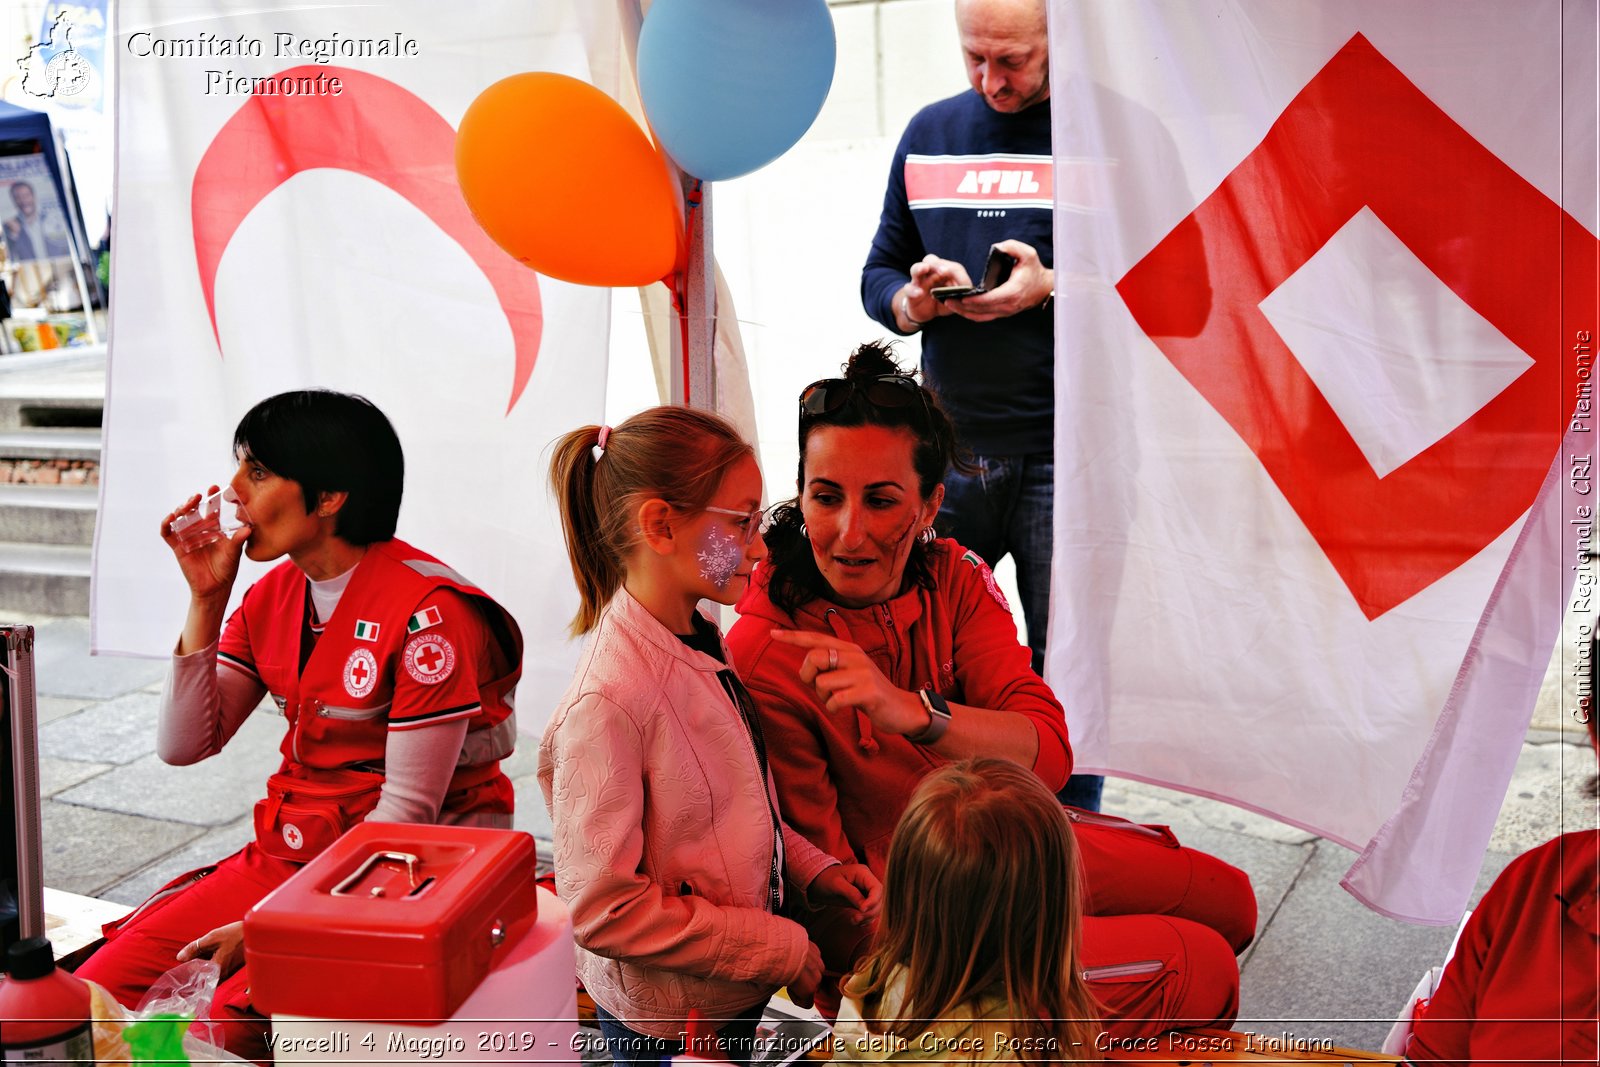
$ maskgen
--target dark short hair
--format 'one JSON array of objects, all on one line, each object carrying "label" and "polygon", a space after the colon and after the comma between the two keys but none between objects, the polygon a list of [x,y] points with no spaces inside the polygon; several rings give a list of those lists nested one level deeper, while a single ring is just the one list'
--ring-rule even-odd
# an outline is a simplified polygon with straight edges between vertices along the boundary
[{"label": "dark short hair", "polygon": [[404,459],[401,444],[388,418],[373,404],[362,396],[321,389],[285,392],[260,401],[243,416],[232,439],[236,456],[248,455],[275,474],[298,483],[309,515],[323,492],[346,492],[348,497],[336,517],[335,535],[352,544],[365,545],[393,538],[403,493]]}]

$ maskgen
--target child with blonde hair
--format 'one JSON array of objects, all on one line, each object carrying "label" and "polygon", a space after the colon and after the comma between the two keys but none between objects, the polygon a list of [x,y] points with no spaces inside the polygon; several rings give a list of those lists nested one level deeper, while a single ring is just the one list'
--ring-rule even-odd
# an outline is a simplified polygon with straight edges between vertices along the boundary
[{"label": "child with blonde hair", "polygon": [[1001,758],[978,758],[942,766],[922,780],[896,827],[887,860],[882,923],[874,949],[843,985],[844,1000],[835,1028],[839,1059],[858,1061],[992,1060],[1032,1062],[1097,1059],[1098,1008],[1081,973],[1078,952],[1082,891],[1077,845],[1060,803],[1032,772]]},{"label": "child with blonde hair", "polygon": [[819,952],[800,925],[783,915],[796,898],[853,908],[863,924],[875,918],[881,887],[865,865],[837,863],[780,820],[760,723],[713,621],[696,608],[702,598],[730,605],[745,591],[754,564],[766,554],[760,531],[762,480],[752,449],[727,422],[707,412],[658,406],[613,427],[586,426],[558,440],[550,470],[581,601],[572,631],[593,635],[542,739],[538,777],[554,825],[556,882],[572,913],[579,976],[597,1005],[600,1024],[615,1063],[653,1063],[679,1052],[691,1010],[718,1024],[730,1061],[747,1064],[757,1021],[770,994],[786,984],[794,1000],[808,1004],[823,971]]}]

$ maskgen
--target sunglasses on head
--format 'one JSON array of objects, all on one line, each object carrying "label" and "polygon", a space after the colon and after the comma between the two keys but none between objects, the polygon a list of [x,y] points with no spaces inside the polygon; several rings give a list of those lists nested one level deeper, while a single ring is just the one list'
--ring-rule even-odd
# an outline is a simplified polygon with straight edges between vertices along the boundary
[{"label": "sunglasses on head", "polygon": [[866,379],[833,378],[816,381],[804,389],[799,399],[801,417],[816,417],[833,413],[843,407],[857,391],[873,406],[882,409],[898,409],[920,404],[925,414],[929,414],[924,391],[912,377],[899,374],[886,374]]}]

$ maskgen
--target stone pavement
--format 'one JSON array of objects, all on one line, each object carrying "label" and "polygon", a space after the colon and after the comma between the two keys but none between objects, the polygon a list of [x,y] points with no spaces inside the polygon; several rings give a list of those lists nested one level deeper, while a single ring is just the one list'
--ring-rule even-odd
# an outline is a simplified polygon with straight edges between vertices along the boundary
[{"label": "stone pavement", "polygon": [[[258,713],[219,756],[193,767],[165,767],[153,753],[155,720],[165,663],[88,655],[88,620],[76,617],[25,617],[6,612],[6,621],[35,624],[37,685],[40,706],[45,882],[55,888],[134,905],[178,874],[229,853],[250,838],[250,811],[276,761],[282,719]],[[1116,779],[1105,790],[1107,811],[1171,825],[1186,843],[1212,852],[1251,873],[1261,913],[1258,939],[1243,957],[1243,1028],[1375,1050],[1422,971],[1442,959],[1454,930],[1406,925],[1368,911],[1337,886],[1355,854],[1329,841],[1226,804]],[[1480,877],[1478,895],[1514,855],[1563,831],[1596,826],[1595,803],[1581,797],[1579,787],[1595,769],[1595,759],[1560,708],[1571,707],[1571,680],[1558,650],[1534,727],[1528,736]],[[536,744],[527,738],[507,769],[518,792],[517,826],[548,842],[549,830],[535,780]]]}]

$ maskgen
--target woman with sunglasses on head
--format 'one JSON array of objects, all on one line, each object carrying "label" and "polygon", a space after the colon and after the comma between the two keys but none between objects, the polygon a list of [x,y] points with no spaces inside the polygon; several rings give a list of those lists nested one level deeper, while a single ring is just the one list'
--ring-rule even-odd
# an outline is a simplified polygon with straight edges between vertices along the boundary
[{"label": "woman with sunglasses on head", "polygon": [[751,447],[722,418],[689,408],[657,407],[610,427],[586,426],[559,439],[550,468],[581,603],[572,632],[594,634],[542,739],[538,777],[554,825],[556,885],[572,912],[579,976],[597,1004],[601,1029],[615,1063],[654,1063],[679,1053],[691,1010],[710,1019],[730,1046],[725,1056],[697,1046],[696,1054],[748,1064],[757,1022],[771,993],[787,984],[793,999],[807,1004],[822,973],[820,953],[799,924],[783,916],[796,897],[835,905],[858,922],[875,917],[880,887],[867,868],[831,858],[782,823],[768,769],[769,752],[752,702],[731,668],[718,627],[696,607],[703,598],[729,605],[743,592],[764,548],[760,533],[762,478]]},{"label": "woman with sunglasses on head", "polygon": [[[814,382],[801,395],[799,498],[775,508],[766,535],[771,557],[757,572],[728,640],[737,665],[761,711],[781,800],[793,827],[842,861],[860,861],[882,877],[894,825],[923,775],[952,760],[1000,756],[1030,769],[1052,790],[1060,788],[1073,767],[1063,709],[1048,686],[1034,673],[1010,612],[985,561],[931,530],[943,495],[942,479],[958,457],[952,426],[932,395],[898,367],[887,347],[867,343],[853,353],[842,378]],[[1203,1023],[1231,1019],[1238,1008],[1236,955],[1254,936],[1256,909],[1248,877],[1213,857],[1179,846],[1169,831],[1070,809],[1087,880],[1083,953],[1092,988],[1121,1036],[1156,1032],[1179,1020]],[[823,909],[807,921],[831,975],[847,974],[871,945],[873,933]]]}]

